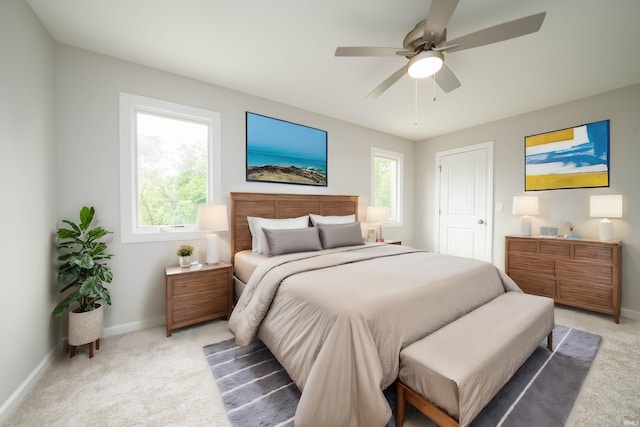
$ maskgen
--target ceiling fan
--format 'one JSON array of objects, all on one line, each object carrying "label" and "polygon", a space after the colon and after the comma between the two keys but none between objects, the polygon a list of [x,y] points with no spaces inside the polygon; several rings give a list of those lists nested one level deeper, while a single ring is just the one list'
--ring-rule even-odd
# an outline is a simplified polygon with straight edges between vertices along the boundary
[{"label": "ceiling fan", "polygon": [[453,40],[447,40],[446,33],[446,27],[460,0],[432,0],[426,19],[418,23],[405,37],[403,43],[403,48],[379,47],[338,47],[334,56],[404,56],[410,61],[390,76],[371,92],[366,98],[376,98],[389,88],[407,73],[414,78],[422,78],[436,74],[435,80],[442,90],[448,93],[462,85],[452,71],[444,62],[444,54],[482,46],[514,38],[536,32],[540,29],[547,12],[543,12],[507,22],[466,35]]}]

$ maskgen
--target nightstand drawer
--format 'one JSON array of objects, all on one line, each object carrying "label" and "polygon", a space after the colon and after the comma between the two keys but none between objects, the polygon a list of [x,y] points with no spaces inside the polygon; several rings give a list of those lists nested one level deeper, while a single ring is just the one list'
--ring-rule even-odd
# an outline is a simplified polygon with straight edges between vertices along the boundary
[{"label": "nightstand drawer", "polygon": [[204,292],[207,292],[213,289],[223,289],[224,291],[228,291],[228,286],[226,282],[227,275],[228,275],[226,271],[206,271],[199,275],[187,274],[176,277],[173,280],[173,297],[175,298],[193,295],[199,295]]}]

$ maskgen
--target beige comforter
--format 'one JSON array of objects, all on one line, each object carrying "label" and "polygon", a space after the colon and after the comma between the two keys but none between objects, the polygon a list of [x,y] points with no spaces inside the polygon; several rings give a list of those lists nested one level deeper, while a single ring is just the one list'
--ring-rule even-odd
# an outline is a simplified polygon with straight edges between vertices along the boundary
[{"label": "beige comforter", "polygon": [[314,253],[284,255],[270,259],[255,270],[229,320],[229,325],[239,345],[246,345],[257,335],[270,349],[302,391],[295,421],[296,426],[384,426],[391,417],[391,411],[382,391],[397,378],[401,349],[507,291],[519,289],[515,283],[493,265],[480,261],[420,251],[397,245],[368,245],[363,247],[321,251],[322,255]]}]

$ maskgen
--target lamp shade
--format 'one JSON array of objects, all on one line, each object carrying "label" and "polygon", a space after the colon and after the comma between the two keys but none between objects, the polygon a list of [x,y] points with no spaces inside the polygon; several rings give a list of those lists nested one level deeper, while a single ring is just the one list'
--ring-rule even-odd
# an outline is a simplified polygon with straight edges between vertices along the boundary
[{"label": "lamp shade", "polygon": [[389,208],[380,206],[367,206],[366,218],[367,222],[372,223],[383,223],[388,221],[390,216]]},{"label": "lamp shade", "polygon": [[534,196],[513,196],[513,208],[512,215],[538,215],[539,212],[538,197]]},{"label": "lamp shade", "polygon": [[196,226],[198,230],[209,231],[228,231],[228,222],[227,209],[226,205],[200,205],[197,214]]},{"label": "lamp shade", "polygon": [[424,51],[410,59],[408,66],[408,74],[413,78],[424,78],[432,75],[439,71],[443,64],[444,57],[442,53],[435,51]]},{"label": "lamp shade", "polygon": [[622,218],[622,195],[592,195],[590,198],[590,216],[597,218]]}]

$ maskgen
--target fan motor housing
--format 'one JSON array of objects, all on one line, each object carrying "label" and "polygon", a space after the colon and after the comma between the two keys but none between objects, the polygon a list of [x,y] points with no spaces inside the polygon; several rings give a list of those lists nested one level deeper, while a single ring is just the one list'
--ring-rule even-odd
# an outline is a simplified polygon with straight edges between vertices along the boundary
[{"label": "fan motor housing", "polygon": [[426,21],[425,19],[417,24],[414,29],[409,32],[405,37],[403,41],[403,48],[406,50],[410,50],[414,52],[412,55],[405,55],[409,59],[418,53],[424,50],[430,50],[434,47],[444,46],[446,42],[446,28],[440,36],[436,36],[430,40],[424,40],[424,29]]}]

